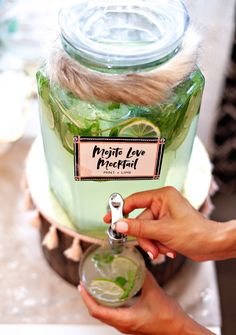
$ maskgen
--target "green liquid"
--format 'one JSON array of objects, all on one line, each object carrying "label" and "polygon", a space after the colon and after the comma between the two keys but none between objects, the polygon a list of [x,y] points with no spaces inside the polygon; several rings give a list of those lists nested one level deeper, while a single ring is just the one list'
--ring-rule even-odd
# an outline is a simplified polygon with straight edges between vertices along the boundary
[{"label": "green liquid", "polygon": [[92,296],[101,304],[115,307],[123,305],[129,300],[141,289],[145,276],[145,264],[143,258],[136,249],[133,249],[124,247],[121,253],[115,255],[109,247],[104,248],[95,246],[92,246],[86,253],[80,265],[79,271],[80,275],[80,279]]},{"label": "green liquid", "polygon": [[[184,184],[195,136],[204,83],[204,79],[200,71],[196,71],[184,82],[176,88],[174,93],[166,103],[150,107],[130,106],[114,103],[107,104],[101,103],[92,104],[80,100],[56,86],[50,87],[49,82],[41,70],[37,74],[39,90],[42,132],[50,184],[52,190],[74,224],[81,233],[98,236],[103,235],[106,229],[102,219],[107,211],[108,200],[110,195],[115,192],[122,194],[124,198],[133,193],[172,185],[181,191]],[[137,118],[147,120],[160,129],[162,137],[166,137],[166,143],[160,180],[141,180],[99,182],[93,181],[74,182],[73,135],[88,136],[118,136],[122,128]],[[137,210],[133,215],[137,215]]]}]

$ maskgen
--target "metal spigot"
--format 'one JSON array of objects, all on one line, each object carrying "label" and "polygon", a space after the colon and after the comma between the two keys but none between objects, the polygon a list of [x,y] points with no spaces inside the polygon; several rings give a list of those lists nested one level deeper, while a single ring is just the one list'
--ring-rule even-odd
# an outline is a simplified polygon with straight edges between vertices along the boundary
[{"label": "metal spigot", "polygon": [[115,230],[115,225],[119,220],[123,218],[123,207],[124,203],[123,199],[120,194],[116,193],[115,193],[110,196],[109,200],[109,204],[111,211],[112,221],[110,226],[107,232],[108,234],[109,242],[112,248],[115,253],[121,253],[124,246],[127,240],[127,235],[119,233]]}]

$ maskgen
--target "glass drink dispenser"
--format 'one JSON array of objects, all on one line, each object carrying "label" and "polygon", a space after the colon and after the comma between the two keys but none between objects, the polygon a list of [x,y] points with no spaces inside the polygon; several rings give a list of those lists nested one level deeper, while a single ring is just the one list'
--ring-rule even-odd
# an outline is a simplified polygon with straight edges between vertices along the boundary
[{"label": "glass drink dispenser", "polygon": [[123,0],[97,1],[83,0],[71,7],[62,9],[59,15],[60,36],[53,47],[49,58],[37,73],[42,135],[51,190],[74,224],[81,233],[102,236],[106,228],[101,219],[107,211],[107,200],[112,193],[117,192],[125,197],[135,192],[159,188],[170,185],[181,191],[184,184],[196,131],[205,79],[197,66],[197,53],[198,37],[189,25],[189,16],[181,0]]}]

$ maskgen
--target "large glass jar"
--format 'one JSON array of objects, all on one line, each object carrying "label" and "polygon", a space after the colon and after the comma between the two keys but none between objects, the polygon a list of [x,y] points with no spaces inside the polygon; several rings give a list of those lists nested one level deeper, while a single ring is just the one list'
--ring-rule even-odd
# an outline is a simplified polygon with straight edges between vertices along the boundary
[{"label": "large glass jar", "polygon": [[[147,106],[115,102],[89,101],[80,99],[62,86],[51,82],[47,73],[46,66],[42,66],[37,75],[40,106],[41,126],[50,185],[54,194],[80,232],[97,236],[104,233],[102,219],[107,207],[107,200],[112,192],[119,192],[124,198],[132,193],[171,185],[182,191],[185,180],[197,126],[205,78],[197,67],[180,83],[175,86],[169,98],[162,102]],[[65,9],[60,12],[61,40],[66,53],[81,65],[93,71],[115,75],[123,73],[147,72],[159,67],[175,57],[181,47],[190,20],[181,0],[133,0],[128,2],[124,0],[99,1],[81,1],[72,8]],[[131,136],[136,137],[160,136],[165,138],[166,142],[160,178],[159,180],[99,181],[83,181],[75,182],[73,172],[74,165],[73,148],[73,138],[76,135],[92,137],[108,137]],[[141,134],[137,132],[141,126]]]}]

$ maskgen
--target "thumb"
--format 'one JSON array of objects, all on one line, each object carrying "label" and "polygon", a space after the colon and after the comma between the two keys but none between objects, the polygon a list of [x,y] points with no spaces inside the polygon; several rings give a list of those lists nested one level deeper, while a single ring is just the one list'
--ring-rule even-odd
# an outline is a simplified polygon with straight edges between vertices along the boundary
[{"label": "thumb", "polygon": [[[122,221],[118,221],[115,226],[116,231],[120,233],[124,233],[131,236],[143,238],[160,241],[162,240],[162,236],[165,229],[165,236],[168,225],[168,223],[169,219],[155,220],[130,219],[122,219]],[[163,230],[164,226],[166,228]]]}]

